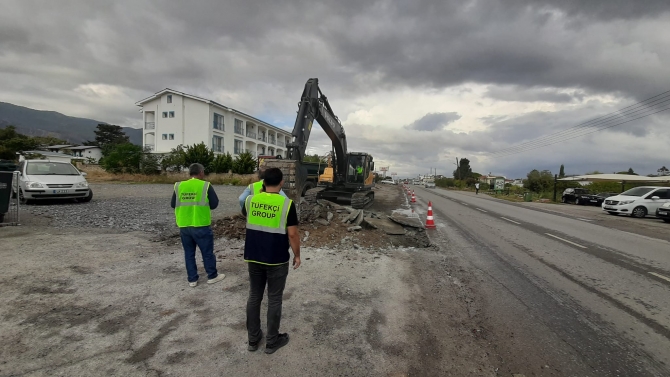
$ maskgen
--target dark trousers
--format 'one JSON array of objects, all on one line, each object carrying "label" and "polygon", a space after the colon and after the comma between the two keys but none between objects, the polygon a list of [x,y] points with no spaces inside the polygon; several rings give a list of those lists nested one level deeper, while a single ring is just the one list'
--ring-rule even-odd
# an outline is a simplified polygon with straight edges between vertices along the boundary
[{"label": "dark trousers", "polygon": [[260,314],[263,297],[266,285],[267,283],[268,295],[267,330],[266,344],[273,344],[276,340],[279,333],[281,318],[283,293],[289,269],[289,263],[277,266],[270,266],[249,262],[248,267],[250,282],[250,287],[249,296],[247,304],[247,319],[246,323],[248,332],[248,338],[249,342],[256,342],[260,340],[262,336]]},{"label": "dark trousers", "polygon": [[196,246],[200,249],[204,266],[209,279],[216,278],[218,275],[216,267],[216,261],[213,250],[213,233],[209,226],[203,227],[186,227],[180,228],[180,235],[182,244],[185,254],[185,262],[187,273],[188,282],[196,282],[199,278],[195,259],[196,251]]}]

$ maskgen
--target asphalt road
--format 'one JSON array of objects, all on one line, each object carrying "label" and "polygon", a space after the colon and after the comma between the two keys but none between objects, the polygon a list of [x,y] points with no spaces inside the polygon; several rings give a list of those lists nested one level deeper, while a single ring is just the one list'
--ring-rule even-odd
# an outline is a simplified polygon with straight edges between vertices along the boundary
[{"label": "asphalt road", "polygon": [[445,253],[458,254],[470,264],[481,280],[482,296],[487,303],[486,318],[492,336],[508,339],[504,351],[510,355],[505,363],[523,370],[542,368],[537,374],[619,376],[670,376],[670,243],[664,240],[609,228],[568,216],[526,208],[488,197],[435,189],[428,190],[414,186],[419,201],[413,206],[418,214],[425,215],[427,202],[432,201],[437,230],[428,230],[432,240],[441,246]]}]

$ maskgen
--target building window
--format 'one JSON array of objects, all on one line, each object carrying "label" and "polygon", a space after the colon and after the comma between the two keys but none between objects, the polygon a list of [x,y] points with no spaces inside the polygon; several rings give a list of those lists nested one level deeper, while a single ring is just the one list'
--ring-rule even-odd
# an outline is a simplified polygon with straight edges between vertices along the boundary
[{"label": "building window", "polygon": [[213,128],[222,131],[224,131],[224,119],[223,115],[218,114],[214,113],[213,124]]},{"label": "building window", "polygon": [[174,134],[169,134],[169,140],[174,140]]},{"label": "building window", "polygon": [[212,150],[215,152],[223,152],[223,137],[215,136],[213,136],[212,141]]},{"label": "building window", "polygon": [[234,153],[236,154],[240,154],[244,152],[244,151],[241,140],[235,140],[234,147]]},{"label": "building window", "polygon": [[169,114],[169,118],[174,118],[175,114],[174,111],[170,111]]},{"label": "building window", "polygon": [[167,95],[167,103],[172,103],[172,95]]},{"label": "building window", "polygon": [[162,116],[163,118],[167,118],[168,116],[168,112],[162,112]]},{"label": "building window", "polygon": [[168,135],[166,134],[162,134],[162,140],[167,140]]},{"label": "building window", "polygon": [[235,119],[234,130],[235,133],[242,135],[244,134],[243,129],[243,121],[238,119]]}]

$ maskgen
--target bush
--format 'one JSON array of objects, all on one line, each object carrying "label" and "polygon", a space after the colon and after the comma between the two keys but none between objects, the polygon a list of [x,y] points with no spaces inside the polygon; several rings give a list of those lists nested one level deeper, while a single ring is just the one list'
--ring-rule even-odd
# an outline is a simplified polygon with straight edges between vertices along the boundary
[{"label": "bush", "polygon": [[142,147],[129,143],[124,143],[116,145],[109,149],[108,154],[100,160],[100,164],[105,171],[116,174],[123,173],[138,173],[140,170],[140,165],[143,154]]},{"label": "bush", "polygon": [[194,163],[198,163],[202,164],[205,168],[205,174],[209,174],[211,172],[212,164],[214,160],[214,152],[210,149],[203,143],[198,144],[194,144],[193,146],[187,146],[184,151],[183,158],[184,156],[184,167],[187,167]]},{"label": "bush", "polygon": [[227,173],[233,169],[233,159],[231,155],[227,152],[226,154],[221,154],[216,156],[212,163],[211,171],[215,173]]},{"label": "bush", "polygon": [[159,174],[161,168],[159,159],[158,155],[150,153],[150,151],[145,148],[140,164],[140,170],[142,174],[148,175],[152,175]]},{"label": "bush", "polygon": [[256,168],[256,161],[253,157],[250,152],[245,152],[238,155],[235,159],[233,163],[233,168],[232,166],[233,173],[240,174],[250,174],[254,172]]},{"label": "bush", "polygon": [[160,161],[161,170],[165,172],[170,171],[181,171],[185,165],[185,152],[182,146],[180,145],[173,149],[172,149],[170,153],[166,155],[164,155]]}]

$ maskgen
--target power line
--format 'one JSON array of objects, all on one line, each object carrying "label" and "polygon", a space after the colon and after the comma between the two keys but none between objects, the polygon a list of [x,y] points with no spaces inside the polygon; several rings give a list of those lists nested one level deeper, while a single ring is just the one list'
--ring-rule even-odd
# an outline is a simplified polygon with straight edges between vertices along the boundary
[{"label": "power line", "polygon": [[[518,152],[522,152],[529,148],[539,145],[543,146],[548,143],[555,144],[553,141],[560,140],[567,140],[572,139],[574,135],[579,134],[579,136],[585,135],[592,132],[583,133],[593,129],[607,129],[613,122],[617,122],[635,115],[635,119],[639,119],[656,113],[660,106],[670,102],[670,90],[662,93],[635,104],[626,107],[616,111],[577,125],[567,129],[526,142],[494,152],[489,155],[494,156],[512,154]],[[628,122],[622,122],[617,124],[622,124]]]},{"label": "power line", "polygon": [[501,155],[495,157],[503,157],[528,151],[556,144],[565,141],[580,137],[614,127],[640,119],[646,117],[665,111],[670,110],[670,107],[669,107],[651,113],[640,116],[636,118],[625,121],[597,129],[593,131],[582,134],[577,135],[572,137],[557,141],[552,143],[541,145],[516,152],[513,152]]}]

